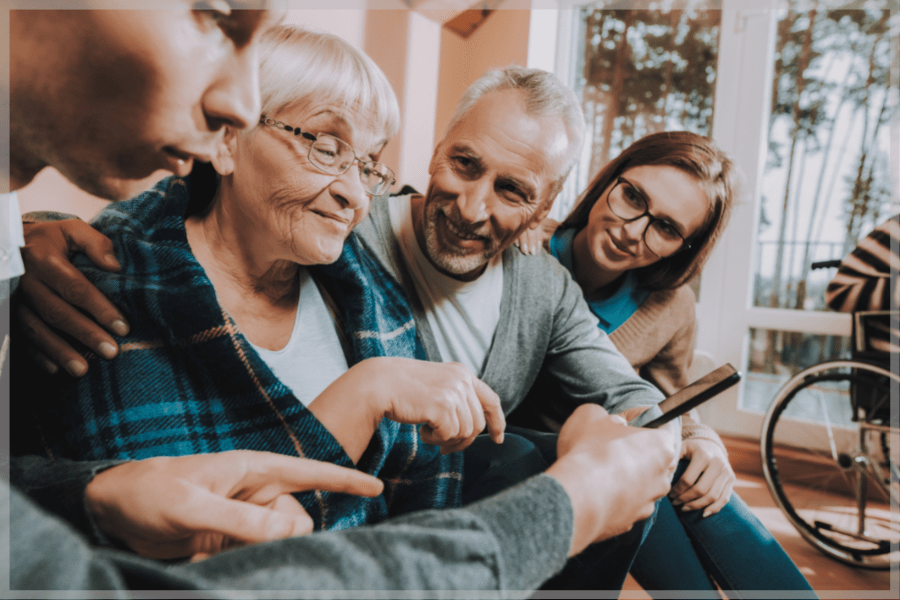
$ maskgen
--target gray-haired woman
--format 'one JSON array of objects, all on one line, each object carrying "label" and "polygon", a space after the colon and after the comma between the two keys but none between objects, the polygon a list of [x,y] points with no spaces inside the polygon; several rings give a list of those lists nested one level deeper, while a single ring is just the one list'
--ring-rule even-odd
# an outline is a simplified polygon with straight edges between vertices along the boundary
[{"label": "gray-haired woman", "polygon": [[395,176],[378,159],[400,123],[396,99],[382,71],[367,57],[339,38],[285,26],[269,31],[262,40],[260,74],[263,114],[258,126],[246,132],[229,132],[212,163],[217,173],[198,164],[189,177],[164,179],[150,192],[101,212],[94,225],[112,240],[123,269],[117,273],[104,272],[83,257],[75,264],[128,317],[131,332],[116,338],[121,354],[109,363],[88,350],[82,355],[92,367],[83,378],[18,376],[46,402],[24,407],[24,396],[13,391],[16,453],[39,452],[79,459],[139,458],[245,449],[276,451],[356,467],[386,480],[385,494],[373,499],[309,491],[298,498],[319,528],[346,528],[415,509],[447,507],[459,504],[462,457],[451,452],[466,447],[487,424],[495,441],[501,441],[504,422],[497,396],[462,366],[427,363],[403,294],[350,234],[367,212],[371,199],[387,192]]}]

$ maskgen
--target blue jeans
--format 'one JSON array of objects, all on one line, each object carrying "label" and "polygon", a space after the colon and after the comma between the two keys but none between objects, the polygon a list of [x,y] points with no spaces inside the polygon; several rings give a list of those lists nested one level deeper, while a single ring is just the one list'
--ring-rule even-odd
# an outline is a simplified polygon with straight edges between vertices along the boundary
[{"label": "blue jeans", "polygon": [[[711,578],[724,590],[787,590],[806,591],[811,593],[789,597],[816,598],[811,587],[780,545],[736,494],[732,494],[730,500],[719,512],[704,519],[701,510],[685,511],[675,510],[667,497],[659,503],[655,522],[640,550],[631,570],[636,581],[646,590],[692,590],[713,592],[716,588]],[[687,465],[688,460],[681,460],[672,482],[677,482]],[[729,593],[729,597],[741,598],[740,594]],[[718,597],[715,593],[702,597]]]},{"label": "blue jeans", "polygon": [[[496,445],[485,435],[479,436],[464,452],[463,504],[467,504],[497,493],[547,469],[556,459],[556,435],[508,426],[503,445]],[[589,546],[577,556],[570,558],[563,570],[544,584],[541,589],[590,590],[620,590],[643,540],[651,530],[652,517],[636,524],[629,532]]]}]

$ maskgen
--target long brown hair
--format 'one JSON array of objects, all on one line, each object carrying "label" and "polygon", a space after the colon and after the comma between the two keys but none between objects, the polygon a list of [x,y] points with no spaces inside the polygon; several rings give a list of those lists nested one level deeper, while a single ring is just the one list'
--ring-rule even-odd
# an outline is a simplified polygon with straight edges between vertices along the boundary
[{"label": "long brown hair", "polygon": [[684,284],[699,272],[727,223],[734,199],[739,192],[740,174],[730,157],[720,149],[711,138],[685,131],[651,133],[635,142],[599,171],[561,227],[570,227],[580,230],[587,225],[589,214],[606,189],[611,186],[622,173],[633,167],[662,165],[675,167],[695,177],[706,191],[709,207],[706,219],[697,232],[689,238],[690,248],[633,271],[640,286],[650,290],[674,289]]}]

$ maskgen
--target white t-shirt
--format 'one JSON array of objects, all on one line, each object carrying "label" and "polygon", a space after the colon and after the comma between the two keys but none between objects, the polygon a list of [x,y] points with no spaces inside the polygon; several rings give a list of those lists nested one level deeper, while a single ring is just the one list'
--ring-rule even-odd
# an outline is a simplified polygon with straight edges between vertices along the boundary
[{"label": "white t-shirt", "polygon": [[290,340],[282,350],[273,351],[252,345],[279,380],[289,387],[297,398],[307,406],[326,388],[349,368],[331,315],[316,285],[305,268],[300,268],[300,292],[296,319]]},{"label": "white t-shirt", "polygon": [[481,276],[470,282],[459,281],[440,272],[432,265],[419,246],[412,224],[411,205],[408,196],[389,198],[389,210],[393,232],[399,242],[408,270],[412,277],[434,335],[443,360],[459,362],[469,367],[477,375],[481,374],[499,320],[503,286],[502,256],[498,255],[491,260]]},{"label": "white t-shirt", "polygon": [[24,245],[24,241],[20,210],[16,192],[0,194],[0,282],[24,274],[24,267],[19,249]]}]

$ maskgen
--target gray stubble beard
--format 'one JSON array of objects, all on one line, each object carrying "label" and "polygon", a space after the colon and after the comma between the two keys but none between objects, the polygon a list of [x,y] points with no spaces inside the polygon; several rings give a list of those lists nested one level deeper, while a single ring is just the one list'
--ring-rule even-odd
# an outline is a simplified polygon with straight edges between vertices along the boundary
[{"label": "gray stubble beard", "polygon": [[426,244],[425,252],[430,261],[438,268],[448,274],[462,276],[467,275],[483,267],[493,256],[493,244],[483,252],[472,254],[461,250],[451,245],[442,249],[437,241],[436,222],[440,214],[447,218],[446,214],[437,203],[425,207],[423,236]]}]

